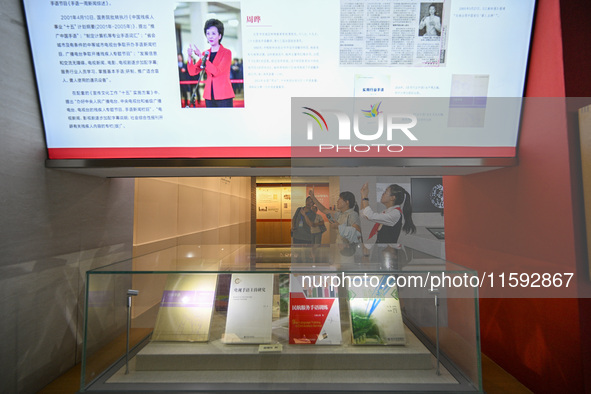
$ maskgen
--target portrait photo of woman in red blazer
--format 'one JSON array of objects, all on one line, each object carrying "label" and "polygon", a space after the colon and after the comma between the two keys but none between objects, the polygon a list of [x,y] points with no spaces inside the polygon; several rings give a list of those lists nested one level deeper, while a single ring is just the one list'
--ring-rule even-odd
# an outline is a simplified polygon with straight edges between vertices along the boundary
[{"label": "portrait photo of woman in red blazer", "polygon": [[207,76],[203,93],[207,108],[220,107],[233,107],[234,92],[230,80],[230,72],[232,60],[232,54],[230,50],[221,45],[221,43],[224,33],[224,26],[222,22],[216,19],[210,19],[205,22],[204,30],[205,36],[211,48],[207,51],[201,52],[196,45],[189,45],[188,53],[189,61],[187,64],[187,71],[192,76],[198,75],[203,69]]}]

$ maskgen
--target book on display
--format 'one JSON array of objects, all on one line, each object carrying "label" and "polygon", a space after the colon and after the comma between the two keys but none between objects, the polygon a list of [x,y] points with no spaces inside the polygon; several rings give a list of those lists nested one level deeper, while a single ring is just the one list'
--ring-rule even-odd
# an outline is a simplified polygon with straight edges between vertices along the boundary
[{"label": "book on display", "polygon": [[170,274],[167,278],[152,336],[152,341],[176,341],[205,342],[209,340],[210,326],[213,310],[217,278],[217,274]]},{"label": "book on display", "polygon": [[388,275],[373,276],[377,279],[373,284],[367,281],[360,283],[351,283],[348,287],[351,331],[353,344],[358,345],[403,345],[407,342],[403,323],[397,287],[388,285]]},{"label": "book on display", "polygon": [[222,338],[223,343],[236,344],[262,344],[271,342],[273,305],[273,274],[233,274],[231,280],[227,315],[225,332]]},{"label": "book on display", "polygon": [[342,343],[341,325],[338,294],[338,287],[322,286],[313,286],[312,277],[322,278],[326,275],[300,275],[292,274],[290,278],[289,317],[289,344],[338,345]]}]

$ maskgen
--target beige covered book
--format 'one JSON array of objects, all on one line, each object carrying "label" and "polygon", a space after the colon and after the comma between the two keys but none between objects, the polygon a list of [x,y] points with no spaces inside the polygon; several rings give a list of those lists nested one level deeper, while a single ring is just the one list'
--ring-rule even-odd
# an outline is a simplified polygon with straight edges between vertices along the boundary
[{"label": "beige covered book", "polygon": [[272,335],[273,289],[273,274],[233,274],[231,283],[225,333],[222,337],[223,343],[240,344],[254,343],[259,344],[270,343]]},{"label": "beige covered book", "polygon": [[162,297],[152,338],[153,341],[177,341],[200,342],[208,342],[217,280],[217,274],[172,274],[168,276]]}]

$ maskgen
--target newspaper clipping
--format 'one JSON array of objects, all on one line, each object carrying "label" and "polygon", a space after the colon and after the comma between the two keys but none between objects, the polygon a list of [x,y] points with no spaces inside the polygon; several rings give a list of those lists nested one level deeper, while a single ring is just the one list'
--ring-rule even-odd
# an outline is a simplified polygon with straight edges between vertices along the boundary
[{"label": "newspaper clipping", "polygon": [[378,0],[341,0],[340,11],[340,66],[429,66],[434,67],[445,66],[450,1],[433,2]]}]

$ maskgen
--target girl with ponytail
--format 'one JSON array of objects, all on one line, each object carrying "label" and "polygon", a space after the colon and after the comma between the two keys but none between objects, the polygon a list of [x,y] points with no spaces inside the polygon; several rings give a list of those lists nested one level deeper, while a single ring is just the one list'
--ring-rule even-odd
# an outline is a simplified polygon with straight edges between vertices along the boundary
[{"label": "girl with ponytail", "polygon": [[416,232],[416,228],[413,222],[412,217],[412,207],[410,199],[410,195],[405,189],[400,186],[396,184],[391,184],[387,189],[390,193],[391,196],[395,197],[395,201],[400,201],[400,205],[402,206],[402,211],[404,222],[402,228],[405,232],[407,234]]},{"label": "girl with ponytail", "polygon": [[380,202],[387,208],[382,212],[374,212],[369,205],[369,191],[368,182],[361,188],[361,213],[369,220],[375,223],[373,228],[369,235],[368,240],[377,234],[376,244],[397,244],[401,229],[408,233],[413,233],[417,230],[412,219],[412,208],[410,199],[410,195],[404,188],[399,185],[395,184],[388,186],[382,195]]}]

